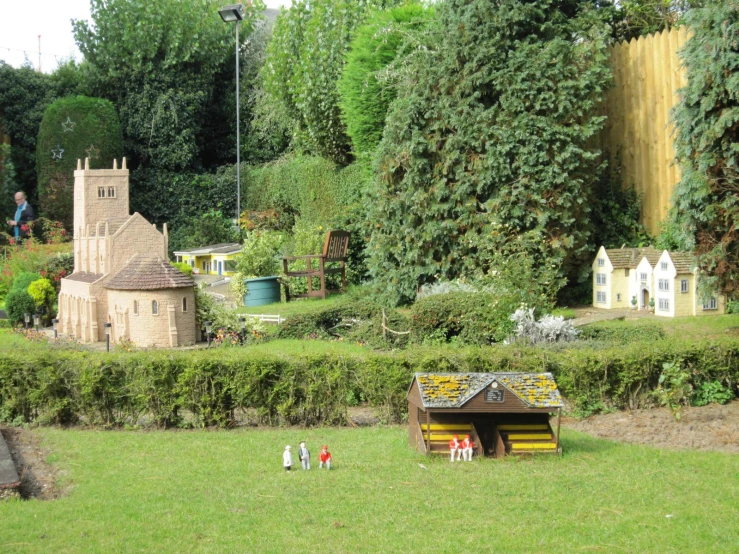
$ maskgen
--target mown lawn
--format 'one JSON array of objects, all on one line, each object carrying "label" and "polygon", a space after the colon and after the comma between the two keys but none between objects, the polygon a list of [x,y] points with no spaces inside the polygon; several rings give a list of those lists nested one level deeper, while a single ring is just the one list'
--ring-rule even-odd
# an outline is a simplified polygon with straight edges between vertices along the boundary
[{"label": "mown lawn", "polygon": [[[66,495],[54,501],[17,501],[0,504],[0,552],[263,552],[268,553],[435,552],[732,552],[739,544],[739,456],[716,453],[674,452],[597,440],[574,432],[563,432],[564,456],[529,459],[476,460],[468,464],[450,464],[444,459],[427,459],[408,449],[405,428],[348,428],[159,432],[117,432],[45,429],[36,430],[62,474]],[[296,445],[305,438],[314,456],[314,470],[285,473],[280,466],[284,444]],[[317,470],[317,453],[325,441],[334,454],[335,470]]]},{"label": "mown lawn", "polygon": [[739,314],[727,314],[729,315],[697,316],[673,318],[660,317],[638,318],[623,320],[599,321],[588,325],[594,327],[623,328],[653,324],[663,328],[668,337],[678,337],[689,341],[697,339],[724,337],[730,334],[739,337]]}]

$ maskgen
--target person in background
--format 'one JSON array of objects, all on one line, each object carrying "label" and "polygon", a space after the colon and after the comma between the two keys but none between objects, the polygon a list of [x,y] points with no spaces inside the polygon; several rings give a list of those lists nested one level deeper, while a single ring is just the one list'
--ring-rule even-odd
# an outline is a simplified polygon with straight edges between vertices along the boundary
[{"label": "person in background", "polygon": [[319,469],[325,467],[330,470],[331,466],[331,462],[332,458],[327,446],[328,445],[323,445],[319,457]]},{"label": "person in background", "polygon": [[283,455],[283,466],[286,471],[290,471],[292,465],[292,461],[291,446],[287,445],[285,448]]},{"label": "person in background", "polygon": [[30,231],[27,225],[35,219],[35,213],[31,205],[27,201],[25,193],[21,191],[15,193],[14,199],[17,206],[14,219],[7,221],[7,224],[12,227],[12,234],[16,240],[27,238]]}]

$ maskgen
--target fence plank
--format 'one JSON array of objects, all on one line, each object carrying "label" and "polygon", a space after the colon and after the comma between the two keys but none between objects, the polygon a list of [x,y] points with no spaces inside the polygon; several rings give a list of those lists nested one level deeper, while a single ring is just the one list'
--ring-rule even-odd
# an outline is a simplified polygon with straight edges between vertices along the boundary
[{"label": "fence plank", "polygon": [[614,87],[605,96],[601,112],[609,118],[599,138],[601,148],[609,152],[613,166],[621,163],[623,186],[634,186],[642,198],[642,222],[652,234],[658,233],[660,223],[666,216],[673,190],[680,177],[679,167],[674,162],[674,127],[671,121],[671,112],[679,99],[677,90],[687,84],[685,71],[679,62],[678,50],[683,47],[688,35],[684,27],[614,45],[610,50],[609,62],[613,71]]}]

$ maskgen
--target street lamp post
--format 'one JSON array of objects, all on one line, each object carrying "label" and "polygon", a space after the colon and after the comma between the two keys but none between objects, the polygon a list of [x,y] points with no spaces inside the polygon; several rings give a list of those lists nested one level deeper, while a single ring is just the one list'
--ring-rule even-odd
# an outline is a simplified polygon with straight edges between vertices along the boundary
[{"label": "street lamp post", "polygon": [[54,332],[54,337],[55,339],[58,338],[58,325],[59,321],[56,317],[52,320],[52,324]]},{"label": "street lamp post", "polygon": [[30,323],[31,317],[30,313],[25,312],[24,315],[25,328],[28,329]]},{"label": "street lamp post", "polygon": [[207,340],[207,345],[209,348],[210,344],[210,336],[212,328],[212,322],[210,321],[205,321],[204,323],[206,332]]},{"label": "street lamp post", "polygon": [[245,13],[243,4],[228,5],[219,10],[219,14],[223,21],[228,23],[235,22],[236,30],[235,58],[236,70],[236,138],[237,142],[236,149],[237,195],[236,219],[237,223],[240,217],[240,124],[239,65],[239,21],[243,20]]},{"label": "street lamp post", "polygon": [[245,343],[246,333],[246,319],[245,317],[241,317],[240,316],[239,321],[241,332],[241,340],[242,344]]},{"label": "street lamp post", "polygon": [[35,330],[37,333],[39,331],[40,321],[40,315],[36,313],[36,314],[33,315],[33,319]]},{"label": "street lamp post", "polygon": [[112,326],[110,322],[106,322],[105,324],[104,322],[104,327],[106,338],[106,351],[109,352],[110,350],[110,340],[111,326]]}]

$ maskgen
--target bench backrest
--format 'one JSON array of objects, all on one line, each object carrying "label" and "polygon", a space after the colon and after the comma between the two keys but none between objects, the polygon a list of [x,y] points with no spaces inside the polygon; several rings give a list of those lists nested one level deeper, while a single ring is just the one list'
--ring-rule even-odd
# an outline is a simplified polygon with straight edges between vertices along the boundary
[{"label": "bench backrest", "polygon": [[350,233],[345,231],[333,230],[327,234],[323,250],[323,256],[327,262],[332,261],[346,261],[347,252]]}]

